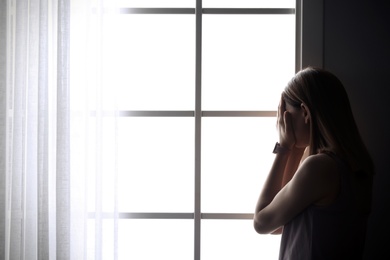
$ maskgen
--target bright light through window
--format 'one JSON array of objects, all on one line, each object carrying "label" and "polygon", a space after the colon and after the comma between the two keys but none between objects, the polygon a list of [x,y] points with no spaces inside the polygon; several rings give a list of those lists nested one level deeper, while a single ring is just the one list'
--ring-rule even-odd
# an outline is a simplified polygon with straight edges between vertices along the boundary
[{"label": "bright light through window", "polygon": [[[276,259],[279,251],[280,235],[259,235],[255,232],[250,218],[274,156],[271,152],[277,137],[275,116],[281,91],[295,72],[295,1],[239,1],[203,0],[203,7],[210,13],[202,13],[202,27],[196,24],[195,0],[183,1],[171,0],[129,1],[121,0],[113,1],[123,9],[99,9],[74,0],[71,29],[71,97],[72,119],[71,160],[72,182],[80,181],[73,189],[72,195],[80,208],[85,204],[88,215],[86,231],[88,235],[87,258],[92,259],[97,251],[101,251],[105,259],[113,259],[113,251],[121,259],[192,259],[198,254],[202,260],[225,259]],[[263,13],[261,8],[285,8],[280,14]],[[256,8],[256,14],[247,14],[241,8]],[[239,13],[227,14],[223,8],[232,8]],[[115,220],[111,217],[114,213],[119,217]],[[201,79],[200,84],[196,85],[196,78]],[[195,61],[202,60],[198,68]],[[98,221],[97,215],[104,217]]]},{"label": "bright light through window", "polygon": [[119,200],[119,210],[123,212],[193,212],[194,204],[194,187],[193,183],[194,155],[194,123],[192,118],[126,118],[118,125],[119,131],[118,135],[120,139],[118,156],[119,178],[121,180],[118,184]]},{"label": "bright light through window", "polygon": [[[195,18],[191,15],[156,15],[145,14],[141,15],[113,15],[106,18],[104,45],[104,68],[103,75],[105,96],[114,96],[111,103],[104,103],[105,108],[117,108],[121,110],[190,110],[194,108],[195,93],[193,89],[195,73],[195,35],[193,31],[195,26]],[[118,64],[116,67],[111,64]]]},{"label": "bright light through window", "polygon": [[275,118],[204,118],[203,123],[202,148],[202,212],[221,213],[252,213],[257,200],[258,195],[273,160],[274,155],[266,148],[273,147],[276,137]]},{"label": "bright light through window", "polygon": [[202,107],[206,110],[275,110],[280,97],[281,92],[294,72],[295,67],[295,28],[294,15],[205,15],[203,19],[203,50]]},{"label": "bright light through window", "polygon": [[253,223],[249,220],[204,220],[202,223],[202,243],[201,260],[207,260],[222,259],[226,260],[249,259],[278,259],[280,239],[280,236],[276,235],[259,235],[255,232],[253,232]]}]

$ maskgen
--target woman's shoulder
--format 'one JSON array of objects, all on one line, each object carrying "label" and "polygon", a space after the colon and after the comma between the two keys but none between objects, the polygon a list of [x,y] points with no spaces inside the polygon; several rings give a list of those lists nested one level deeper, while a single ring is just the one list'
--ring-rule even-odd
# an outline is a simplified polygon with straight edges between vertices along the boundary
[{"label": "woman's shoulder", "polygon": [[296,178],[306,178],[314,190],[316,188],[321,195],[315,203],[315,205],[322,206],[329,205],[336,198],[340,188],[340,177],[339,164],[335,159],[324,153],[318,153],[320,154],[311,155],[306,158],[302,163],[299,170],[298,169]]},{"label": "woman's shoulder", "polygon": [[326,173],[334,173],[335,171],[339,166],[339,161],[335,160],[334,156],[331,156],[327,153],[319,153],[317,154],[311,155],[306,158],[301,164],[301,167],[303,167],[307,168],[316,172],[328,174]]}]

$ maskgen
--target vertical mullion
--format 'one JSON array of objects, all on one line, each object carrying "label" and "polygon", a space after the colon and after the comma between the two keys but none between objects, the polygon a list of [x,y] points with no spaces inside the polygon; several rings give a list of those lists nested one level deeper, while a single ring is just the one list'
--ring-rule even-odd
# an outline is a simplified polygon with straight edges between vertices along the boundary
[{"label": "vertical mullion", "polygon": [[202,33],[202,0],[196,0],[195,18],[196,20],[196,49],[195,84],[195,159],[195,169],[194,206],[194,260],[200,260],[201,232],[201,117],[202,113],[201,108],[201,77]]},{"label": "vertical mullion", "polygon": [[296,60],[295,71],[297,72],[302,69],[302,18],[302,5],[301,0],[297,0],[296,2],[295,15],[296,24],[295,25],[296,30],[295,33],[296,41],[295,39],[296,47]]}]

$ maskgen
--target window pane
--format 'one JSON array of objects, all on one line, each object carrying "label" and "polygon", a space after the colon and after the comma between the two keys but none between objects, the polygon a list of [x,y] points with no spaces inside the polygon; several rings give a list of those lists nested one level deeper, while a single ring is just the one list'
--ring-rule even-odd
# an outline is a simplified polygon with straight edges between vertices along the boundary
[{"label": "window pane", "polygon": [[202,220],[201,245],[201,260],[208,260],[222,259],[226,260],[249,259],[278,259],[280,239],[280,235],[260,235],[255,232],[252,220]]},{"label": "window pane", "polygon": [[119,250],[118,259],[143,259],[147,260],[152,259],[187,260],[193,259],[193,245],[194,243],[193,220],[120,220],[119,225]]},{"label": "window pane", "polygon": [[204,110],[276,110],[280,95],[287,83],[295,73],[295,15],[203,15],[203,44],[202,105]]},{"label": "window pane", "polygon": [[277,0],[279,1],[271,0],[204,0],[202,1],[203,7],[213,8],[211,7],[220,8],[295,8],[295,0]]},{"label": "window pane", "polygon": [[185,8],[195,7],[196,0],[117,0],[118,4],[118,6],[123,7],[147,7],[145,8],[152,7],[162,7],[166,8],[170,7]]},{"label": "window pane", "polygon": [[104,90],[103,94],[104,100],[104,108],[117,108],[121,110],[194,110],[195,48],[194,15],[144,15],[110,15],[105,21],[105,36],[103,44],[104,51],[103,60],[103,80]]},{"label": "window pane", "polygon": [[194,118],[164,118],[122,118],[118,125],[119,147],[118,157],[119,179],[118,187],[119,197],[119,210],[125,212],[133,211],[137,212],[193,212],[193,205],[194,153]]},{"label": "window pane", "polygon": [[[152,259],[188,260],[193,259],[193,245],[194,243],[193,220],[155,220],[149,219],[145,220],[131,219],[119,219],[118,230],[118,259],[143,259],[147,260]],[[95,249],[95,238],[96,231],[95,220],[88,220],[88,234],[87,259],[95,259],[95,250],[102,250],[102,259],[114,259],[115,253],[114,244],[115,246],[115,232],[114,228],[116,224],[113,220],[102,220],[102,249]]]},{"label": "window pane", "polygon": [[274,154],[272,152],[277,136],[275,125],[276,118],[203,118],[202,147],[202,212],[229,213],[253,213],[257,198],[273,161]]},{"label": "window pane", "polygon": [[[74,189],[78,190],[79,194],[87,196],[88,212],[95,212],[97,206],[107,213],[114,210],[116,191],[115,192],[117,168],[116,166],[118,143],[118,139],[116,135],[117,128],[116,118],[105,117],[103,118],[92,117],[86,118],[86,122],[71,126],[74,131],[80,131],[74,136],[78,138],[73,140],[71,153],[74,160],[80,161],[79,165],[72,164],[72,171],[75,177],[81,180],[85,177],[85,187],[77,185]],[[80,199],[75,200],[81,203]],[[97,196],[101,199],[96,200]],[[97,202],[102,204],[96,205]]]}]

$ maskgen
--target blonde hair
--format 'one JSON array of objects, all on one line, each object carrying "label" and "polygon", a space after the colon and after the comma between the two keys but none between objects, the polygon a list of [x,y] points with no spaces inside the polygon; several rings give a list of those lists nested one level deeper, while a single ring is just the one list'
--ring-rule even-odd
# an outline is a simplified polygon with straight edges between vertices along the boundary
[{"label": "blonde hair", "polygon": [[302,103],[306,105],[310,114],[310,140],[309,146],[310,148],[309,155],[328,151],[335,152],[344,159],[354,172],[364,172],[367,174],[374,174],[374,166],[370,155],[360,135],[352,112],[348,96],[342,83],[336,76],[329,72],[318,68],[309,67],[297,73],[290,81],[282,94],[285,101],[291,105],[299,108]]}]

